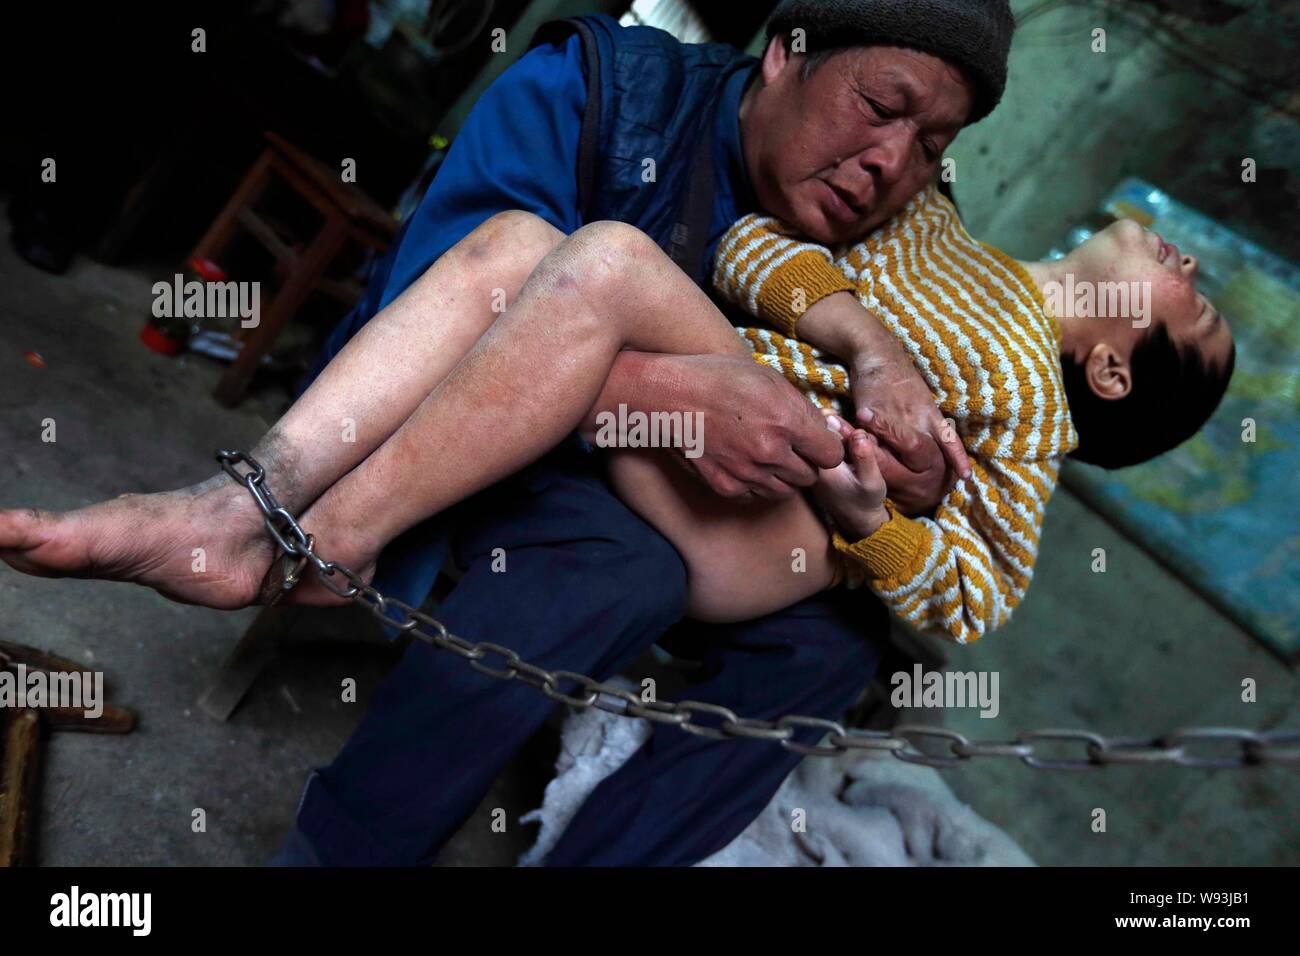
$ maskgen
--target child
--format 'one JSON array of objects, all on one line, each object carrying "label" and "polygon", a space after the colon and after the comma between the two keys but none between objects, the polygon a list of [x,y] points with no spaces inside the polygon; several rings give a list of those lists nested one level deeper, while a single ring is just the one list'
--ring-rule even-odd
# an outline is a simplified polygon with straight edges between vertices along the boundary
[{"label": "child", "polygon": [[[833,422],[845,442],[843,463],[819,449],[808,456],[825,461],[813,492],[836,536],[803,497],[740,506],[705,491],[662,453],[636,449],[610,450],[610,476],[619,495],[673,543],[689,568],[691,614],[707,620],[742,620],[785,607],[841,580],[844,560],[902,614],[960,640],[971,640],[1002,621],[1029,580],[1041,514],[1061,457],[1074,444],[1057,350],[1083,355],[1082,379],[1114,405],[1153,394],[1173,412],[1144,424],[1173,425],[1175,444],[1201,424],[1222,393],[1231,364],[1231,337],[1193,287],[1195,266],[1131,223],[1114,226],[1059,263],[1020,264],[969,239],[947,202],[930,190],[845,259],[864,301],[908,347],[982,470],[950,493],[932,520],[905,518],[889,505],[867,433]],[[623,223],[592,223],[566,238],[534,215],[508,212],[489,219],[369,322],[253,451],[268,467],[267,483],[318,540],[318,552],[369,577],[380,550],[404,530],[525,465],[578,429],[590,437],[609,373],[623,351],[750,356],[750,347],[648,237]],[[228,608],[254,602],[272,577],[274,553],[247,492],[221,475],[182,491],[123,498],[59,516],[22,510],[0,512],[0,557],[28,573],[108,577],[142,582],[177,600]],[[1174,344],[1178,374],[1142,381],[1150,337],[1123,318],[1053,323],[1036,288],[1068,267],[1090,282],[1112,274],[1150,282],[1157,331]],[[722,252],[721,275],[776,320],[768,288],[778,262],[734,242],[752,222],[742,222]],[[763,357],[835,395],[837,370],[798,342],[751,330]],[[915,288],[939,309],[964,311],[966,325],[946,330],[920,313],[907,290]],[[831,260],[825,251],[765,234],[797,268]],[[290,594],[300,603],[338,603],[318,581],[308,579]],[[527,277],[502,316],[489,307],[510,275]],[[355,440],[343,445],[335,437],[338,414],[356,418]],[[190,548],[207,547],[208,573],[192,574]],[[1154,452],[1171,444],[1157,431],[1133,440]],[[828,266],[822,293],[849,287]],[[472,313],[463,323],[446,323],[439,312],[454,308]],[[942,276],[925,266],[938,255],[957,272]],[[811,308],[800,324],[841,300],[832,294]],[[1080,439],[1110,455],[1108,435]],[[852,265],[871,260],[874,280]]]},{"label": "child", "polygon": [[[903,343],[971,456],[974,474],[947,494],[931,518],[907,518],[887,503],[889,518],[871,535],[855,542],[835,533],[835,548],[849,560],[853,581],[867,584],[905,621],[967,643],[1005,622],[1030,585],[1044,510],[1066,455],[1109,467],[1132,465],[1156,456],[1193,435],[1215,409],[1230,379],[1234,355],[1230,333],[1208,302],[1193,291],[1197,262],[1130,221],[1116,222],[1058,263],[1022,263],[968,236],[952,204],[932,184],[884,228],[840,255],[794,238],[773,219],[751,215],[738,222],[719,244],[713,283],[725,296],[781,331],[741,329],[756,358],[781,372],[820,406],[842,413],[850,385],[846,369],[798,338],[800,314],[828,296],[852,290],[864,311],[862,322],[881,321]],[[1122,282],[1135,294],[1126,315],[1052,315],[1043,292],[1057,297],[1077,272],[1094,285]],[[1145,332],[1153,310],[1159,313],[1155,327]]]}]

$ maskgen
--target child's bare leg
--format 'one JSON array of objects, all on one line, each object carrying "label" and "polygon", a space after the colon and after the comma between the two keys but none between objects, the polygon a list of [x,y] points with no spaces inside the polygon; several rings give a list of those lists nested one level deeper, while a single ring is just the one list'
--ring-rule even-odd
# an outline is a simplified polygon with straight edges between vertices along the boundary
[{"label": "child's bare leg", "polygon": [[[524,212],[496,215],[437,261],[419,280],[371,320],[336,357],[302,397],[253,449],[281,503],[295,514],[390,435],[495,319],[503,302],[512,300],[536,264],[564,236],[544,221]],[[0,511],[0,557],[21,571],[43,576],[95,577],[143,583],[176,600],[223,608],[242,607],[258,599],[274,553],[251,496],[220,472],[215,477],[180,491],[123,497],[64,514],[23,509]]]},{"label": "child's bare leg", "polygon": [[[749,354],[738,334],[701,291],[642,232],[618,223],[597,223],[583,228],[556,247],[528,280],[511,309],[497,321],[397,432],[363,463],[327,491],[303,517],[303,527],[317,535],[321,554],[364,574],[385,544],[412,525],[519,469],[561,441],[588,416],[621,349],[680,354]],[[331,600],[319,586],[298,592],[300,600]]]},{"label": "child's bare leg", "polygon": [[753,619],[780,610],[831,586],[835,575],[835,552],[827,529],[802,494],[782,501],[758,501],[743,504],[716,496],[662,452],[648,449],[627,449],[611,455],[609,478],[620,498],[675,546],[688,569],[688,615],[701,621],[728,622]]},{"label": "child's bare leg", "polygon": [[282,505],[297,514],[389,437],[403,423],[511,302],[543,257],[564,238],[564,234],[535,215],[517,210],[494,215],[442,256],[413,284],[362,327],[251,453],[268,471],[268,479]]}]

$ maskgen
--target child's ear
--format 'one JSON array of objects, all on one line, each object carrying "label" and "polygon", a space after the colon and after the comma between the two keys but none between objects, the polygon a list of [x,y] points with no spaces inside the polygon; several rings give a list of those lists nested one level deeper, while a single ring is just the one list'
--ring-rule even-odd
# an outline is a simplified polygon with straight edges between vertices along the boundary
[{"label": "child's ear", "polygon": [[1089,388],[1100,398],[1106,400],[1116,400],[1124,398],[1131,390],[1131,369],[1128,359],[1107,343],[1097,343],[1089,353],[1085,362],[1085,375]]}]

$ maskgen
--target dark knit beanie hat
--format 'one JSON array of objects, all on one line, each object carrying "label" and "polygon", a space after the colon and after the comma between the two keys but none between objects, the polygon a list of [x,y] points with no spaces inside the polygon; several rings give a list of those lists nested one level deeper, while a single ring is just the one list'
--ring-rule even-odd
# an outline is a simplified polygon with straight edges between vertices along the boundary
[{"label": "dark knit beanie hat", "polygon": [[774,11],[767,27],[767,36],[787,35],[797,28],[804,29],[808,53],[831,48],[878,45],[900,46],[931,54],[961,68],[974,87],[975,99],[968,125],[986,117],[999,102],[1005,87],[1008,56],[1015,24],[1007,0],[782,0]]}]

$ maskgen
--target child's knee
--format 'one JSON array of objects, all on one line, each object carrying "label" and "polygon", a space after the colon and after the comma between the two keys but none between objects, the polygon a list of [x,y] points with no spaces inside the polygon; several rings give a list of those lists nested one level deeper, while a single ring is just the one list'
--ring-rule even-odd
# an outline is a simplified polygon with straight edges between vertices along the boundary
[{"label": "child's knee", "polygon": [[537,262],[566,237],[561,231],[535,214],[521,210],[505,210],[488,218],[464,239],[463,251],[467,258],[477,261],[505,255],[514,258],[525,258]]},{"label": "child's knee", "polygon": [[575,232],[565,244],[562,264],[586,285],[589,293],[595,295],[606,294],[615,298],[625,293],[637,280],[657,274],[661,261],[667,261],[663,252],[651,237],[632,225],[615,221],[597,221],[584,226]]}]

